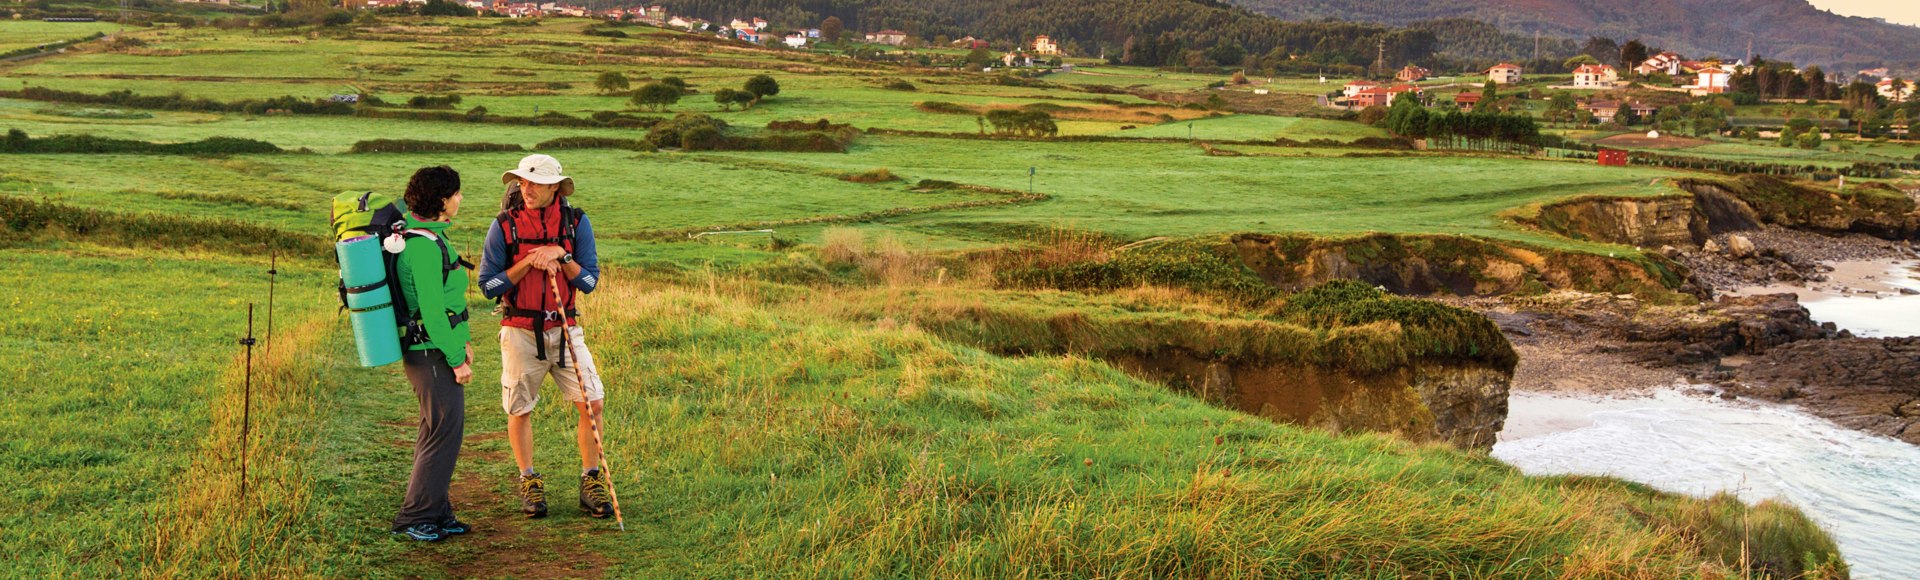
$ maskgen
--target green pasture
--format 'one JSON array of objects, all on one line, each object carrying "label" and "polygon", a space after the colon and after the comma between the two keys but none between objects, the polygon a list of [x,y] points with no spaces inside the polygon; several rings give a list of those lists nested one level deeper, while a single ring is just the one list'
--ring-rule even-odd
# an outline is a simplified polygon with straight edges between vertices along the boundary
[{"label": "green pasture", "polygon": [[[151,539],[147,526],[178,501],[175,487],[196,485],[186,474],[212,424],[211,408],[223,390],[242,388],[236,368],[243,363],[237,340],[246,334],[247,302],[258,301],[257,336],[266,337],[267,262],[265,256],[240,258],[150,250],[138,251],[78,245],[64,250],[60,242],[22,246],[13,238],[0,265],[0,278],[33,283],[9,287],[0,303],[21,314],[0,320],[0,375],[13,386],[0,411],[0,464],[11,476],[0,503],[0,544],[10,556],[0,560],[0,576],[130,576],[143,567]],[[283,262],[276,298],[276,330],[283,339],[294,321],[330,309],[330,272]]]},{"label": "green pasture", "polygon": [[1383,232],[1471,234],[1569,247],[1570,241],[1523,230],[1496,217],[1499,212],[1531,203],[1580,195],[1656,195],[1676,192],[1666,180],[1684,173],[1646,168],[1610,168],[1584,163],[1485,157],[1216,157],[1190,145],[1113,143],[979,142],[890,137],[869,139],[849,154],[800,158],[762,153],[725,153],[718,156],[774,162],[801,162],[840,172],[881,165],[901,175],[1025,190],[1030,166],[1036,168],[1035,189],[1055,197],[1043,204],[913,216],[889,221],[888,225],[956,239],[975,239],[987,232],[1022,232],[1054,225],[1069,225],[1135,239],[1157,236],[1239,232],[1303,232],[1331,235]]},{"label": "green pasture", "polygon": [[1118,136],[1149,138],[1190,138],[1200,141],[1247,141],[1283,138],[1301,141],[1324,139],[1345,142],[1367,137],[1387,137],[1386,131],[1352,121],[1242,114],[1199,119],[1188,122],[1173,122],[1117,132]]},{"label": "green pasture", "polygon": [[30,20],[12,21],[0,20],[0,53],[86,37],[98,33],[112,34],[123,29],[117,22],[49,22]]}]

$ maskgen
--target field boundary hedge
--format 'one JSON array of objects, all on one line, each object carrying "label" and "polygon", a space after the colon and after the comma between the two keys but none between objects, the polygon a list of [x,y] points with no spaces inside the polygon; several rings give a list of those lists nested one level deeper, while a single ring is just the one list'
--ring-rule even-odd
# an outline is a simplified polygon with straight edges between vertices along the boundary
[{"label": "field boundary hedge", "polygon": [[355,142],[348,152],[358,154],[387,153],[448,152],[511,152],[524,151],[523,147],[517,144],[486,143],[482,142],[470,143],[444,142],[404,139],[374,139]]},{"label": "field boundary hedge", "polygon": [[29,234],[63,232],[108,245],[150,248],[199,248],[226,253],[256,256],[269,253],[317,259],[331,255],[333,243],[320,236],[300,234],[234,219],[209,220],[157,214],[111,212],[74,206],[46,199],[38,200],[15,196],[0,196],[0,222],[7,230]]},{"label": "field boundary hedge", "polygon": [[230,137],[210,137],[199,141],[176,143],[160,143],[101,137],[86,134],[72,135],[58,135],[34,138],[17,129],[10,129],[0,141],[0,153],[45,154],[100,154],[123,153],[173,155],[208,155],[282,153],[282,148],[267,142],[250,139]]},{"label": "field boundary hedge", "polygon": [[1001,199],[976,200],[919,207],[899,207],[847,215],[828,215],[779,220],[641,231],[616,234],[612,237],[644,241],[680,240],[699,233],[813,225],[867,222],[894,217],[984,207],[1022,205],[1043,202],[1051,199],[1050,195],[969,185],[946,186],[940,189],[962,189],[991,194],[1009,196]]}]

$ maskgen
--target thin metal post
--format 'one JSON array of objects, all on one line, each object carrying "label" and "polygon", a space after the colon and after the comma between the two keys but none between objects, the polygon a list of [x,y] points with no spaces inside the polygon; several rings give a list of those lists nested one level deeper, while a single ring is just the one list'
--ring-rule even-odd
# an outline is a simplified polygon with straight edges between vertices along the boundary
[{"label": "thin metal post", "polygon": [[248,312],[247,335],[239,342],[246,347],[245,364],[245,372],[243,396],[243,426],[241,435],[240,470],[240,479],[239,483],[240,497],[243,503],[246,495],[247,481],[248,441],[250,433],[251,364],[253,349],[256,341],[253,335],[254,304],[249,303]]}]

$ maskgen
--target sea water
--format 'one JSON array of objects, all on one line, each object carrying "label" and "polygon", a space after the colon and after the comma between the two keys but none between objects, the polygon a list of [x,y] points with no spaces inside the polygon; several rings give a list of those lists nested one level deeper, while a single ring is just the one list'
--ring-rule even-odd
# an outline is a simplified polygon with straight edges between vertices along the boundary
[{"label": "sea water", "polygon": [[[1625,399],[1576,398],[1517,392],[1512,398],[1507,426],[1492,455],[1531,474],[1593,474],[1614,476],[1670,491],[1704,497],[1730,490],[1749,503],[1776,497],[1794,504],[1833,534],[1857,579],[1920,579],[1920,447],[1849,429],[1785,406],[1685,395],[1671,389],[1649,397]],[[1802,302],[1816,321],[1829,322],[1866,337],[1920,336],[1920,296],[1898,295],[1897,288],[1920,289],[1911,261],[1856,265],[1876,271],[1877,293],[1839,295],[1802,292]]]},{"label": "sea water", "polygon": [[1730,490],[1749,503],[1775,497],[1795,504],[1834,536],[1857,578],[1920,579],[1920,447],[1840,427],[1826,420],[1781,406],[1689,396],[1666,390],[1652,397],[1633,399],[1587,399],[1518,393],[1511,399],[1508,431],[1493,449],[1493,456],[1530,474],[1598,474],[1645,483],[1663,490],[1703,497]]}]

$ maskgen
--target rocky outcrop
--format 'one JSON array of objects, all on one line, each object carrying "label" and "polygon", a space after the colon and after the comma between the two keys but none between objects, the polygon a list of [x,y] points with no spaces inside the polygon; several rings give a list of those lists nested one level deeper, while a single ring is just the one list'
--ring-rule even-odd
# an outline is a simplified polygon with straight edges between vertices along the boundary
[{"label": "rocky outcrop", "polygon": [[1920,445],[1920,384],[1920,338],[1865,339],[1864,338],[1796,342],[1773,349],[1738,369],[1734,392],[1749,396],[1795,404],[1847,426]]},{"label": "rocky outcrop", "polygon": [[1339,432],[1369,431],[1391,433],[1413,441],[1444,441],[1463,448],[1490,449],[1505,421],[1511,370],[1479,365],[1432,362],[1419,362],[1384,373],[1366,375],[1282,361],[1236,361],[1174,348],[1149,353],[1127,353],[1112,358],[1114,365],[1132,374],[1160,382],[1219,404],[1282,422],[1319,427]]},{"label": "rocky outcrop", "polygon": [[1712,234],[1751,229],[1761,223],[1832,234],[1863,233],[1886,239],[1913,239],[1920,230],[1920,220],[1915,201],[1903,192],[1882,184],[1858,184],[1841,191],[1798,184],[1765,175],[1743,175],[1729,181],[1681,180],[1678,186],[1694,195],[1707,229]]},{"label": "rocky outcrop", "polygon": [[1573,290],[1614,294],[1632,294],[1650,299],[1674,300],[1676,289],[1682,294],[1693,294],[1685,268],[1661,255],[1646,254],[1612,256],[1559,251],[1461,236],[1372,235],[1346,239],[1330,239],[1293,235],[1240,234],[1230,239],[1242,262],[1268,284],[1288,291],[1339,279],[1353,279],[1380,286],[1398,295],[1495,296],[1513,294],[1537,294],[1555,290]]},{"label": "rocky outcrop", "polygon": [[1537,227],[1575,240],[1588,240],[1650,248],[1697,245],[1706,238],[1705,220],[1696,219],[1694,200],[1684,197],[1656,197],[1652,198],[1582,198],[1544,206],[1533,222]]}]

